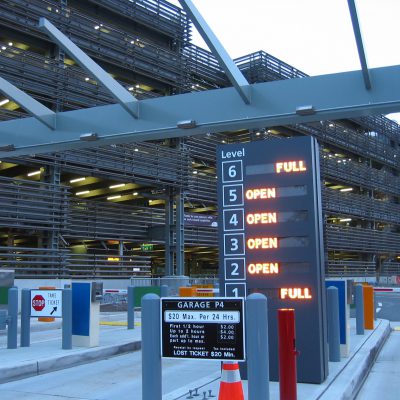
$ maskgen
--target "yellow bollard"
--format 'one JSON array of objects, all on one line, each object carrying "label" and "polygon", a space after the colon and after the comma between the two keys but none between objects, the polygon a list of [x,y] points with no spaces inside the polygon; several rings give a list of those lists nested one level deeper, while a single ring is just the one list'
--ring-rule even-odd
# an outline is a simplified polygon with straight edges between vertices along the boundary
[{"label": "yellow bollard", "polygon": [[374,291],[372,286],[363,285],[364,309],[364,328],[369,330],[373,330],[374,328]]}]

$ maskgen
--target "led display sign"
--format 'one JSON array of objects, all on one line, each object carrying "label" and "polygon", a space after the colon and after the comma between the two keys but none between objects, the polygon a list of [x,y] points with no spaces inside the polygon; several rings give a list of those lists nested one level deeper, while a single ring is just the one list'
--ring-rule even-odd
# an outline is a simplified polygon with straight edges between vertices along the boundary
[{"label": "led display sign", "polygon": [[272,380],[278,380],[278,366],[277,309],[282,308],[294,308],[296,317],[296,347],[301,352],[297,360],[298,382],[322,383],[327,375],[326,335],[323,261],[322,222],[318,152],[317,142],[309,136],[279,140],[257,141],[253,143],[221,145],[217,150],[219,184],[218,189],[220,260],[220,286],[221,294],[228,297],[244,297],[253,292],[264,293],[268,298],[269,322],[270,375]]}]

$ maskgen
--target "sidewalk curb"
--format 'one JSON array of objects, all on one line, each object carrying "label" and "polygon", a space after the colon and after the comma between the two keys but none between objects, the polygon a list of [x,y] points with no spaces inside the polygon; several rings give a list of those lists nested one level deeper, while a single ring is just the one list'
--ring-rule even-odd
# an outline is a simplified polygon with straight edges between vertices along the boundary
[{"label": "sidewalk curb", "polygon": [[[59,356],[51,358],[44,358],[37,361],[27,362],[9,367],[0,368],[0,384],[26,378],[80,365],[97,361],[118,355],[139,350],[141,349],[141,340],[121,344],[88,349],[80,352],[76,352],[77,347],[73,349],[74,353]],[[70,350],[64,350],[67,352]]]},{"label": "sidewalk curb", "polygon": [[[329,386],[317,399],[326,400],[351,400],[355,398],[361,388],[364,381],[367,377],[380,351],[390,334],[391,330],[390,324],[388,320],[380,320],[375,322],[379,324],[367,339],[364,344],[369,343],[369,347],[363,345],[354,355],[345,368],[351,373],[351,379],[344,370],[337,378],[333,380]],[[340,395],[337,389],[339,386],[342,390]]]}]

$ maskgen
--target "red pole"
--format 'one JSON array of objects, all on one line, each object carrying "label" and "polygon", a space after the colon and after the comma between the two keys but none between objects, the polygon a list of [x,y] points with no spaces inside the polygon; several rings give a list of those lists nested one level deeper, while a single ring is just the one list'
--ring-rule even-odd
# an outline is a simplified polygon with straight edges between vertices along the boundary
[{"label": "red pole", "polygon": [[295,345],[295,314],[294,309],[278,309],[278,340],[279,362],[280,400],[297,400],[297,388],[296,384],[297,379],[296,358],[298,354]]}]

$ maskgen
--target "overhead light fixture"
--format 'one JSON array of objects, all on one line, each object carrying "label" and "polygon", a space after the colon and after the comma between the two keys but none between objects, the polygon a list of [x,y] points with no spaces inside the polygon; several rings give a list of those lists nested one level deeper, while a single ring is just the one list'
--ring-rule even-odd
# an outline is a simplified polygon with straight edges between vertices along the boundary
[{"label": "overhead light fixture", "polygon": [[113,196],[107,197],[107,200],[111,200],[120,198],[123,196],[119,195],[117,195]]},{"label": "overhead light fixture", "polygon": [[91,191],[88,190],[84,190],[86,191],[77,192],[76,194],[77,196],[87,194]]},{"label": "overhead light fixture", "polygon": [[128,89],[129,91],[133,91],[134,89],[134,87],[129,87]]},{"label": "overhead light fixture", "polygon": [[98,135],[95,133],[86,133],[88,134],[84,134],[80,135],[80,140],[85,141],[94,141],[98,140]]},{"label": "overhead light fixture", "polygon": [[101,27],[98,25],[97,25],[93,27],[95,28],[93,29],[97,30]]},{"label": "overhead light fixture", "polygon": [[6,46],[2,46],[1,48],[2,50],[6,50],[7,47]]},{"label": "overhead light fixture", "polygon": [[85,77],[85,81],[89,81],[91,79],[89,77]]},{"label": "overhead light fixture", "polygon": [[81,178],[76,178],[69,181],[70,183],[74,183],[86,180],[86,178],[84,177],[79,177]]},{"label": "overhead light fixture", "polygon": [[134,151],[137,152],[140,150],[137,148],[135,148]]},{"label": "overhead light fixture", "polygon": [[0,101],[0,106],[2,106],[10,102],[10,100],[8,99],[4,99]]},{"label": "overhead light fixture", "polygon": [[353,190],[353,188],[343,188],[339,190],[342,192],[348,192]]},{"label": "overhead light fixture", "polygon": [[6,151],[4,152],[13,151],[15,150],[15,146],[13,144],[9,144],[9,145],[0,146],[0,151]]},{"label": "overhead light fixture", "polygon": [[8,44],[9,46],[13,46],[13,42],[9,42]]},{"label": "overhead light fixture", "polygon": [[305,106],[300,106],[296,108],[296,114],[299,115],[303,116],[312,115],[316,113],[316,111],[312,105],[303,105]]},{"label": "overhead light fixture", "polygon": [[124,183],[120,183],[122,184],[118,184],[109,186],[110,189],[112,189],[126,186],[126,184]]},{"label": "overhead light fixture", "polygon": [[195,120],[182,120],[177,122],[177,127],[181,129],[191,129],[196,127],[197,125]]},{"label": "overhead light fixture", "polygon": [[138,194],[138,192],[134,192],[133,195],[133,196],[137,196]]},{"label": "overhead light fixture", "polygon": [[27,174],[28,178],[29,177],[33,176],[38,175],[43,171],[39,170],[36,170],[38,171],[33,171]]},{"label": "overhead light fixture", "polygon": [[352,218],[343,218],[338,220],[341,222],[348,222],[352,221]]}]

